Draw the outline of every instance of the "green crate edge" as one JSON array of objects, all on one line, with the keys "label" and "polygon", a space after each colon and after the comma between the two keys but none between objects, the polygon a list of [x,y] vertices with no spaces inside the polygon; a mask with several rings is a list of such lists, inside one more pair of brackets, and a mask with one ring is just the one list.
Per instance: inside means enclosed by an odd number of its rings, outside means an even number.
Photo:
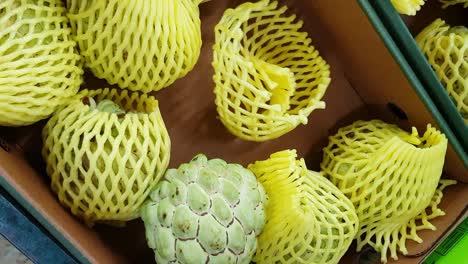
[{"label": "green crate edge", "polygon": [[[386,26],[381,19],[381,15],[376,12],[373,5],[385,6],[385,4],[391,5],[385,8],[388,11],[393,11],[398,17],[406,30],[407,29],[403,22],[392,6],[389,1],[385,0],[378,1],[358,0],[359,3],[364,12],[367,16],[389,51],[397,62],[405,75],[422,101],[431,113],[441,129],[445,134],[453,147],[464,163],[465,168],[468,168],[468,155],[465,149],[456,134],[452,131],[451,126],[441,113],[436,104],[423,86],[423,84],[416,74],[399,47],[388,30]],[[439,92],[446,98],[445,103],[450,103],[461,120],[461,117],[453,103],[443,88],[439,89]],[[411,41],[419,54],[419,55],[423,56],[417,47],[413,38],[411,36]],[[437,79],[437,84],[441,85],[440,83],[432,70],[428,71]],[[430,67],[425,58],[422,62],[430,69]],[[454,114],[448,115],[452,121]],[[468,130],[466,130],[465,135],[468,135]],[[460,137],[468,140],[468,137],[464,137]]]},{"label": "green crate edge", "polygon": [[464,124],[464,120],[453,102],[440,82],[436,74],[427,60],[417,45],[412,35],[401,17],[393,7],[389,0],[384,0],[370,1],[364,0],[370,2],[373,7],[374,11],[382,22],[384,26],[413,70],[417,75],[424,86],[421,88],[426,90],[439,109],[440,113],[445,113],[444,117],[460,143],[462,149],[456,151],[462,158],[466,167],[468,167],[468,126]]},{"label": "green crate edge", "polygon": [[463,250],[468,247],[468,217],[466,217],[450,234],[424,261],[423,264],[446,263],[444,264],[453,263],[462,263],[462,261],[468,259],[468,252]]},{"label": "green crate edge", "polygon": [[[460,144],[444,119],[427,93],[422,87],[422,85],[410,67],[386,29],[385,28],[368,0],[358,0],[361,7],[369,18],[375,29],[384,42],[387,48],[398,63],[406,76],[417,92],[420,98],[436,120],[438,124],[449,139],[457,152],[462,158],[467,168],[468,166],[468,158],[466,154],[461,148]],[[84,256],[70,241],[64,237],[57,228],[47,221],[47,219],[38,211],[21,195],[0,175],[0,185],[26,209],[32,215],[37,219],[39,223],[51,233],[76,259],[82,263],[90,264],[92,262]]]},{"label": "green crate edge", "polygon": [[47,221],[47,219],[38,211],[20,194],[8,183],[2,175],[0,175],[0,185],[21,205],[47,230],[68,250],[71,255],[77,259],[80,263],[87,264],[91,264],[91,261],[84,256],[67,238],[65,238],[57,228]]}]

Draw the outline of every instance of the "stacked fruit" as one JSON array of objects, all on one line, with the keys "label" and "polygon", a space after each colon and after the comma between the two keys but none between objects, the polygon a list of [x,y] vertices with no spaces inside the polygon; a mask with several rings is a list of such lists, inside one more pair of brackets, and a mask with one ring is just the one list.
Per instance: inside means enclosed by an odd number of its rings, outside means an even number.
[{"label": "stacked fruit", "polygon": [[[58,0],[5,0],[0,5],[0,19],[8,26],[0,29],[0,125],[16,126],[29,124],[51,116],[43,130],[43,154],[53,190],[62,204],[91,227],[95,222],[119,225],[139,217],[144,221],[147,241],[158,263],[272,263],[338,263],[355,238],[359,249],[368,244],[381,254],[382,261],[386,261],[388,250],[396,260],[398,251],[407,253],[405,243],[408,238],[420,242],[417,231],[436,228],[428,221],[444,213],[437,208],[444,187],[454,182],[440,179],[447,145],[446,137],[430,125],[421,137],[414,128],[411,134],[381,121],[359,121],[338,131],[324,150],[321,172],[310,171],[294,150],[281,151],[245,167],[200,155],[176,169],[166,170],[169,165],[171,141],[156,99],[146,93],[167,87],[190,71],[199,57],[202,42],[198,6],[201,0],[116,1],[66,0],[67,8]],[[303,22],[275,2],[264,0],[227,10],[216,28],[213,59],[216,105],[221,121],[231,133],[241,138],[254,141],[264,141],[280,137],[300,124],[306,124],[312,111],[326,107],[322,99],[331,80],[329,66],[319,55],[307,33],[302,31]],[[91,72],[120,88],[78,91],[82,78],[82,62]]]}]

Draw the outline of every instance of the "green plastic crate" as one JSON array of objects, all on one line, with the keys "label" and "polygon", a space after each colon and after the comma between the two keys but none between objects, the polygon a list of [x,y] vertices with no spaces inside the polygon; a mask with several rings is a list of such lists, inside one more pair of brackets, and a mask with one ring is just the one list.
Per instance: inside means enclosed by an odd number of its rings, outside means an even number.
[{"label": "green plastic crate", "polygon": [[466,219],[460,224],[457,227],[437,248],[424,262],[424,264],[445,264],[460,263],[464,263],[468,262],[468,218],[464,218]]},{"label": "green plastic crate", "polygon": [[[425,89],[434,102],[455,135],[456,139],[449,138],[458,153],[463,160],[466,168],[468,165],[468,127],[465,123],[463,118],[450,98],[430,65],[424,55],[420,50],[413,36],[402,18],[397,12],[389,0],[383,0],[369,1],[365,0],[360,2],[367,2],[375,12],[375,16],[379,18],[386,30],[387,30],[403,55],[420,81],[423,85],[422,89]],[[462,6],[453,8],[464,8]],[[460,143],[455,143],[456,140]]]}]

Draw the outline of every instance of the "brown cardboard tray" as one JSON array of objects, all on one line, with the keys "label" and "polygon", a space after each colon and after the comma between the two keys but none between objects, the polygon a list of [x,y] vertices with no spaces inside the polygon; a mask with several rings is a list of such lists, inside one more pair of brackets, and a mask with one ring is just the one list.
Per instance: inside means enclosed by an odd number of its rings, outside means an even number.
[{"label": "brown cardboard tray", "polygon": [[[204,153],[210,157],[216,157],[246,165],[256,160],[267,158],[273,152],[294,147],[306,160],[310,169],[318,170],[322,155],[321,150],[327,143],[327,137],[332,134],[340,127],[359,119],[379,118],[408,129],[413,125],[424,132],[427,123],[437,124],[431,114],[412,87],[376,32],[356,1],[280,1],[286,4],[305,21],[305,29],[309,32],[314,44],[331,67],[332,82],[324,99],[327,104],[326,110],[316,110],[311,114],[308,125],[299,127],[281,138],[262,143],[247,142],[236,138],[230,134],[217,119],[214,101],[211,60],[214,28],[226,8],[233,7],[244,1],[230,0],[215,0],[201,5],[202,33],[204,42],[200,59],[193,71],[170,87],[154,94],[159,99],[162,114],[171,137],[172,145],[170,166],[174,167],[189,160],[197,153]],[[44,121],[32,126],[20,128],[0,128],[0,137],[3,141],[0,150],[0,174],[14,196],[46,222],[46,226],[81,260],[97,263],[154,263],[153,253],[146,245],[142,221],[130,221],[124,229],[99,225],[91,229],[85,226],[60,205],[49,187],[49,180],[44,171],[44,165],[40,156],[41,142],[40,134]],[[424,240],[423,244],[408,243],[409,257],[400,256],[400,263],[417,263],[422,259],[466,209],[468,202],[468,184],[460,184],[446,189],[442,205],[447,214],[432,221],[438,227],[437,231],[421,231],[421,236]],[[449,147],[443,177],[468,181],[468,172],[455,152]],[[91,88],[109,87],[106,83],[87,74],[84,87]],[[360,256],[352,247],[341,263],[359,263]],[[395,114],[389,104],[399,107],[407,115]]]}]

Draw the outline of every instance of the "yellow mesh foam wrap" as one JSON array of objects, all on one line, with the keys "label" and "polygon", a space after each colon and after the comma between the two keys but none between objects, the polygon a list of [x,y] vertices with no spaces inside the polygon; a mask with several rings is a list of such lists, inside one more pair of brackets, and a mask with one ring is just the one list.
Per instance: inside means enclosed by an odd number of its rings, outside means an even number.
[{"label": "yellow mesh foam wrap", "polygon": [[[131,220],[138,217],[138,210],[151,190],[157,183],[167,168],[170,154],[170,139],[159,111],[158,102],[154,97],[145,95],[112,89],[101,89],[92,91],[84,90],[70,104],[56,112],[49,121],[43,130],[44,145],[43,150],[43,156],[47,164],[47,172],[51,179],[51,187],[58,196],[61,203],[70,208],[72,213],[91,225],[95,222],[115,222]],[[117,114],[101,111],[83,103],[88,98],[93,98],[98,102],[105,99],[111,100],[129,112]]]},{"label": "yellow mesh foam wrap", "polygon": [[406,15],[414,16],[421,8],[424,4],[426,0],[391,0],[392,5],[394,6],[398,13]]},{"label": "yellow mesh foam wrap", "polygon": [[443,4],[443,8],[445,8],[449,6],[459,4],[463,4],[463,7],[466,8],[468,7],[468,0],[439,0],[439,2],[441,2]]},{"label": "yellow mesh foam wrap", "polygon": [[232,134],[244,139],[254,141],[264,141],[276,138],[292,130],[300,124],[306,124],[310,113],[314,110],[325,108],[325,103],[321,100],[330,82],[330,74],[329,65],[319,56],[319,52],[311,45],[312,41],[306,32],[301,32],[303,22],[286,14],[287,6],[279,7],[276,1],[263,0],[253,3],[244,3],[233,9],[226,10],[221,20],[215,28],[215,37],[213,66],[215,71],[214,77],[217,111],[222,122]]},{"label": "yellow mesh foam wrap", "polygon": [[325,264],[337,263],[347,250],[355,236],[358,229],[358,219],[354,208],[350,200],[346,197],[328,180],[321,174],[307,169],[303,159],[297,160],[296,150],[285,150],[271,155],[269,159],[262,161],[258,161],[248,167],[255,174],[269,196],[269,203],[266,209],[267,222],[258,239],[257,251],[253,261],[260,264],[283,263]]},{"label": "yellow mesh foam wrap", "polygon": [[136,91],[149,92],[159,90],[168,86],[178,79],[184,76],[193,68],[199,57],[202,41],[198,4],[201,0],[99,0],[66,0],[73,31],[81,52],[85,60],[85,65],[98,77],[106,80],[111,84],[117,84],[119,87]]},{"label": "yellow mesh foam wrap", "polygon": [[442,84],[446,89],[465,121],[465,124],[468,124],[468,29],[462,26],[456,27],[451,27],[441,19],[437,19],[419,33],[416,40],[420,48],[423,52],[435,71]]},{"label": "yellow mesh foam wrap", "polygon": [[[323,150],[324,156],[321,165],[322,172],[352,201],[356,209],[360,224],[360,229],[356,237],[358,242],[358,251],[368,244],[381,254],[382,262],[387,262],[387,253],[389,249],[392,258],[397,259],[397,250],[407,255],[406,242],[407,238],[422,243],[421,238],[417,235],[417,231],[423,229],[436,229],[428,221],[434,217],[443,214],[440,210],[436,209],[442,195],[441,190],[447,183],[441,185],[440,191],[436,191],[441,176],[447,145],[447,138],[440,132],[428,124],[427,130],[422,137],[418,136],[416,128],[410,134],[393,125],[377,120],[371,121],[358,121],[349,126],[339,129],[336,135],[330,137],[329,145]],[[428,207],[434,208],[429,215],[423,212]]]},{"label": "yellow mesh foam wrap", "polygon": [[1,0],[0,5],[0,126],[20,126],[32,124],[51,115],[58,106],[66,102],[72,96],[76,94],[82,81],[81,57],[76,53],[76,44],[72,39],[64,6],[60,0]]}]

